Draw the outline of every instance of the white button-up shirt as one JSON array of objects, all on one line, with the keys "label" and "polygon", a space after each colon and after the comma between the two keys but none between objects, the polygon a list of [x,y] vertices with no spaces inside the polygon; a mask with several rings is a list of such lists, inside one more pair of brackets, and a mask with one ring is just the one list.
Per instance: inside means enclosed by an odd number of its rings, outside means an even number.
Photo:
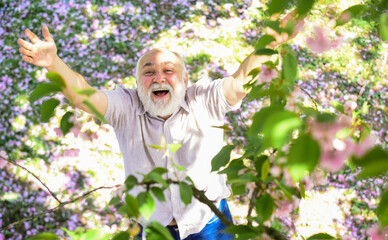
[{"label": "white button-up shirt", "polygon": [[[166,120],[152,116],[145,111],[135,89],[126,89],[120,86],[112,91],[105,91],[108,98],[108,107],[104,118],[114,128],[123,157],[126,177],[130,175],[136,176],[139,180],[143,179],[141,174],[146,174],[156,167],[162,167],[169,170],[168,177],[176,180],[175,171],[170,160],[162,151],[148,146],[151,145],[159,145],[163,135],[167,144],[172,143],[181,143],[181,148],[171,156],[174,163],[184,167],[187,171],[178,171],[178,180],[184,180],[187,175],[191,178],[198,189],[205,190],[208,198],[217,202],[229,196],[230,192],[226,185],[225,176],[211,172],[211,160],[220,150],[224,144],[223,139],[223,130],[213,126],[223,126],[225,115],[228,111],[238,108],[240,103],[233,107],[228,104],[222,91],[223,79],[210,82],[206,79],[198,82],[187,88],[185,100],[178,112]],[[179,185],[171,184],[169,188],[164,191],[166,202],[160,202],[155,199],[156,203],[155,211],[149,221],[155,220],[166,226],[174,217],[177,222],[182,239],[193,233],[200,232],[214,215],[210,208],[194,198],[190,204],[186,206],[180,199]],[[135,196],[144,189],[136,186],[130,193]],[[143,218],[140,223],[146,224]]]}]

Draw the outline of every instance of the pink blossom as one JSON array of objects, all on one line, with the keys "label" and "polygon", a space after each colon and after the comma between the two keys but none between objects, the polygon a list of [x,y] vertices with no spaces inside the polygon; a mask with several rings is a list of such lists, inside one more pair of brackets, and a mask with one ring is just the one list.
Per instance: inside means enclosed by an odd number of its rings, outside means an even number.
[{"label": "pink blossom", "polygon": [[267,83],[273,81],[271,80],[278,77],[278,71],[275,69],[268,68],[267,66],[263,65],[260,70],[261,70],[259,77],[260,81],[257,81],[256,84],[260,84],[265,82]]},{"label": "pink blossom", "polygon": [[300,199],[294,196],[292,196],[292,200],[290,201],[287,199],[282,200],[278,202],[277,203],[278,208],[276,210],[276,216],[281,217],[288,217],[292,211],[298,207],[300,202]]},{"label": "pink blossom", "polygon": [[345,160],[349,158],[351,154],[352,148],[349,146],[352,146],[351,141],[348,137],[343,143],[344,144],[340,150],[337,146],[337,149],[334,145],[333,148],[324,150],[321,158],[320,163],[321,167],[325,169],[330,172],[336,172],[342,169],[345,163]]},{"label": "pink blossom", "polygon": [[330,41],[328,38],[326,29],[320,26],[315,26],[314,28],[314,32],[312,36],[306,39],[306,43],[314,52],[321,53],[326,51],[330,49],[336,48],[341,44],[342,40],[341,38],[337,38],[333,41]]},{"label": "pink blossom", "polygon": [[345,110],[345,113],[349,115],[352,115],[352,113],[357,107],[357,103],[354,101],[349,101],[351,100],[347,101],[346,101],[344,106]]},{"label": "pink blossom", "polygon": [[379,227],[378,226],[374,226],[369,229],[368,228],[368,233],[371,239],[372,240],[385,240],[388,235],[388,229],[379,229]]},{"label": "pink blossom", "polygon": [[377,139],[375,135],[374,134],[370,134],[369,136],[365,138],[362,142],[354,144],[353,152],[356,156],[360,158],[361,157],[369,150],[375,145]]},{"label": "pink blossom", "polygon": [[67,157],[78,157],[80,150],[81,149],[67,149],[65,150],[64,151],[64,156]]},{"label": "pink blossom", "polygon": [[63,134],[60,128],[54,128],[54,131],[58,137],[62,137],[63,135]]}]

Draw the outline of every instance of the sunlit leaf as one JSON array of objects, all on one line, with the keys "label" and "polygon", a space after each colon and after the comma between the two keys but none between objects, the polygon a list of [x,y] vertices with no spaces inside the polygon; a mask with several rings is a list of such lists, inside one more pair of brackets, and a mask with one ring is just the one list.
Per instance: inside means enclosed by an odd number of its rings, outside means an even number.
[{"label": "sunlit leaf", "polygon": [[60,92],[61,90],[61,89],[58,85],[50,83],[41,83],[36,87],[30,95],[29,99],[30,103],[32,103],[38,100],[43,97],[48,96],[54,93]]},{"label": "sunlit leaf", "polygon": [[71,120],[71,119],[74,115],[74,113],[72,112],[66,112],[62,117],[60,123],[60,128],[64,136],[65,135],[66,135],[74,125],[74,124]]},{"label": "sunlit leaf", "polygon": [[294,182],[298,182],[302,180],[306,173],[307,172],[312,172],[318,163],[320,158],[320,147],[318,142],[309,135],[301,135],[293,142],[290,148],[288,161],[288,165],[291,176]]},{"label": "sunlit leaf", "polygon": [[149,192],[141,192],[137,197],[140,207],[139,206],[139,211],[146,221],[148,221],[152,215],[155,209],[155,202],[152,196]]},{"label": "sunlit leaf", "polygon": [[54,112],[55,108],[59,105],[60,101],[56,99],[52,98],[43,102],[41,106],[40,113],[40,121],[43,122],[49,122],[50,119],[53,115],[54,117]]},{"label": "sunlit leaf", "polygon": [[108,240],[110,238],[110,234],[106,233],[104,230],[98,229],[95,229],[88,231],[80,236],[79,240]]},{"label": "sunlit leaf", "polygon": [[264,181],[267,177],[269,173],[270,168],[270,164],[268,159],[265,161],[264,161],[263,165],[261,167],[261,180]]},{"label": "sunlit leaf", "polygon": [[97,90],[93,88],[81,89],[79,89],[75,87],[73,87],[73,90],[77,93],[81,95],[83,95],[89,97],[97,92]]},{"label": "sunlit leaf", "polygon": [[162,186],[166,188],[168,185],[168,184],[164,178],[163,179],[162,175],[167,172],[167,169],[158,167],[158,168],[153,169],[151,172],[146,175],[145,176],[143,180],[145,182],[154,182],[152,181],[162,184]]},{"label": "sunlit leaf", "polygon": [[336,239],[336,238],[326,233],[317,233],[319,234],[315,234],[311,236],[308,238],[306,239],[309,240],[313,240],[320,239],[329,240]]},{"label": "sunlit leaf", "polygon": [[369,105],[367,101],[365,101],[361,107],[360,112],[362,114],[368,114],[369,110]]},{"label": "sunlit leaf", "polygon": [[265,19],[263,22],[264,26],[270,28],[275,31],[279,34],[280,34],[284,31],[283,30],[280,26],[280,21],[278,20],[274,21],[268,20],[270,19]]},{"label": "sunlit leaf", "polygon": [[127,213],[129,217],[133,217],[138,218],[140,215],[139,206],[140,208],[138,200],[129,194],[127,194],[125,198],[126,207]]},{"label": "sunlit leaf", "polygon": [[247,173],[242,174],[235,178],[229,179],[228,178],[228,183],[233,184],[241,184],[251,182],[256,182],[258,180],[256,176],[252,173],[251,172],[247,172]]},{"label": "sunlit leaf", "polygon": [[262,36],[261,36],[256,43],[255,48],[256,51],[260,49],[263,49],[264,48],[269,44],[274,41],[276,41],[276,39],[271,35],[266,34]]},{"label": "sunlit leaf", "polygon": [[296,25],[295,26],[295,21],[291,20],[290,20],[288,21],[287,21],[286,25],[283,30],[285,32],[290,36],[292,36],[294,32],[295,27]]},{"label": "sunlit leaf", "polygon": [[188,185],[188,184],[184,182],[180,182],[179,185],[180,195],[182,202],[186,205],[188,205],[192,200],[193,192],[192,187]]},{"label": "sunlit leaf", "polygon": [[179,147],[180,149],[182,145],[181,143],[178,143],[174,144],[168,144],[168,147],[171,152],[174,153],[179,150]]},{"label": "sunlit leaf", "polygon": [[336,21],[336,26],[341,26],[349,22],[352,18],[356,18],[361,16],[365,14],[369,9],[369,6],[360,4],[361,5],[355,5],[350,7],[342,12]]},{"label": "sunlit leaf", "polygon": [[172,237],[170,232],[164,226],[159,223],[155,221],[153,221],[145,228],[144,232],[145,231],[147,236],[147,240],[162,240],[160,239],[167,240],[174,240],[174,238]]},{"label": "sunlit leaf", "polygon": [[293,54],[289,53],[288,53],[284,56],[283,60],[282,69],[282,74],[285,80],[286,80],[292,87],[298,75],[298,62],[296,58]]},{"label": "sunlit leaf", "polygon": [[231,131],[231,129],[228,125],[224,125],[222,126],[213,126],[211,127],[216,128],[223,129],[225,131]]},{"label": "sunlit leaf", "polygon": [[164,150],[163,149],[161,146],[157,145],[146,145],[149,147],[160,150]]},{"label": "sunlit leaf", "polygon": [[265,194],[261,196],[260,196],[255,205],[256,206],[256,210],[258,217],[262,223],[264,222],[271,217],[274,207],[274,202],[272,198],[269,194]]},{"label": "sunlit leaf", "polygon": [[213,158],[211,163],[212,167],[212,171],[216,171],[220,169],[220,168],[224,166],[230,161],[230,157],[231,153],[235,146],[233,145],[226,145],[221,149],[219,153],[218,152],[214,158]]},{"label": "sunlit leaf", "polygon": [[18,194],[15,192],[6,192],[1,198],[7,201],[12,202],[13,202],[19,199],[20,198],[19,194]]},{"label": "sunlit leaf", "polygon": [[270,114],[265,123],[263,128],[264,140],[264,147],[280,147],[284,145],[291,137],[291,133],[302,126],[302,121],[294,112],[284,111],[281,111]]},{"label": "sunlit leaf", "polygon": [[42,233],[27,239],[28,240],[59,240],[60,238],[56,235],[52,233]]},{"label": "sunlit leaf", "polygon": [[343,105],[337,100],[332,100],[331,102],[330,100],[330,105],[340,112],[343,113],[344,113],[345,109]]},{"label": "sunlit leaf", "polygon": [[49,80],[53,82],[57,85],[62,89],[65,89],[66,88],[66,84],[61,75],[55,72],[48,72],[47,71],[46,76]]},{"label": "sunlit leaf", "polygon": [[257,134],[262,133],[264,125],[270,115],[283,110],[284,109],[280,106],[269,106],[271,107],[266,107],[261,109],[260,111],[255,113],[252,119],[253,119],[252,123],[247,132],[248,139],[251,140],[256,139]]},{"label": "sunlit leaf", "polygon": [[381,14],[379,20],[379,34],[381,39],[385,41],[388,41],[388,14]]},{"label": "sunlit leaf", "polygon": [[83,100],[83,104],[85,104],[93,113],[97,119],[101,122],[105,124],[107,123],[104,117],[95,107],[89,100],[85,99]]},{"label": "sunlit leaf", "polygon": [[379,220],[380,225],[384,227],[387,226],[388,226],[388,191],[386,191],[382,194],[380,202],[376,210],[376,214]]}]

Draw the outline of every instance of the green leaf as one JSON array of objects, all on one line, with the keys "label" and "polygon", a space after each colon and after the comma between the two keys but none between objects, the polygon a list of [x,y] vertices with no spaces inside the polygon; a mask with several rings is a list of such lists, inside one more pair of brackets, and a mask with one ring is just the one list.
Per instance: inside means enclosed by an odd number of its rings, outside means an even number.
[{"label": "green leaf", "polygon": [[273,212],[274,206],[274,202],[272,198],[269,194],[265,194],[261,196],[260,196],[255,205],[256,206],[256,210],[259,220],[263,223],[268,219],[270,218]]},{"label": "green leaf", "polygon": [[369,106],[367,101],[365,101],[362,106],[360,110],[360,113],[363,114],[368,114],[369,110]]},{"label": "green leaf", "polygon": [[380,225],[383,227],[384,227],[388,226],[388,191],[387,191],[382,194],[380,202],[376,210],[376,214],[379,220]]},{"label": "green leaf", "polygon": [[224,231],[226,233],[234,235],[237,234],[238,236],[239,237],[235,239],[252,239],[256,238],[262,233],[259,229],[252,226],[246,225],[230,225],[232,226],[228,226]]},{"label": "green leaf", "polygon": [[302,180],[306,173],[307,172],[312,172],[318,163],[320,158],[320,147],[318,142],[309,135],[300,135],[292,144],[289,152],[288,165],[291,176],[294,182],[298,182]]},{"label": "green leaf", "polygon": [[262,48],[263,49],[259,49],[255,51],[255,55],[261,55],[270,56],[278,53],[278,52],[272,49]]},{"label": "green leaf", "polygon": [[174,153],[179,150],[179,147],[180,149],[182,145],[181,143],[178,143],[174,144],[168,144],[168,147],[171,152]]},{"label": "green leaf", "polygon": [[228,125],[224,125],[222,126],[212,126],[210,127],[222,129],[225,131],[231,131],[231,129]]},{"label": "green leaf", "polygon": [[112,240],[130,240],[130,236],[129,232],[123,231],[122,231],[118,233],[113,236]]},{"label": "green leaf", "polygon": [[317,0],[297,0],[297,14],[299,17],[303,17],[306,16],[313,7],[316,1]]},{"label": "green leaf", "polygon": [[293,86],[296,78],[297,78],[298,74],[298,62],[296,58],[293,54],[289,53],[288,53],[284,56],[282,66],[282,74],[285,79],[289,84],[289,85]]},{"label": "green leaf", "polygon": [[101,122],[105,124],[107,123],[104,117],[94,106],[89,100],[85,99],[83,100],[83,104],[85,104],[93,113],[97,119]]},{"label": "green leaf", "polygon": [[167,172],[167,169],[158,167],[158,168],[153,169],[151,172],[146,175],[145,176],[143,180],[145,182],[154,182],[152,181],[162,184],[164,188],[166,188],[168,187],[168,183],[166,181],[162,176],[163,174]]},{"label": "green leaf", "polygon": [[153,221],[145,228],[144,232],[145,231],[147,236],[147,240],[162,240],[160,239],[167,240],[174,240],[174,238],[172,237],[170,232],[164,226],[159,223],[155,221]]},{"label": "green leaf", "polygon": [[342,12],[336,21],[336,26],[341,26],[349,22],[352,18],[356,18],[360,17],[366,13],[369,9],[369,6],[360,4],[361,5],[355,5],[350,7]]},{"label": "green leaf", "polygon": [[158,200],[162,202],[166,201],[165,198],[163,189],[156,187],[152,187],[151,190],[153,194]]},{"label": "green leaf", "polygon": [[60,123],[60,128],[64,136],[65,135],[66,135],[74,125],[74,123],[69,119],[75,114],[72,112],[66,112],[62,117]]},{"label": "green leaf", "polygon": [[139,207],[139,203],[138,200],[129,194],[127,194],[125,198],[126,207],[127,213],[129,217],[133,217],[138,218],[140,215]]},{"label": "green leaf", "polygon": [[283,111],[283,107],[274,105],[276,106],[274,106],[266,107],[261,109],[260,111],[255,113],[252,119],[252,123],[247,132],[247,134],[248,140],[252,141],[252,142],[256,140],[259,133],[262,133],[263,128],[266,122],[270,115],[275,113],[278,112]]},{"label": "green leaf", "polygon": [[296,25],[295,26],[295,21],[291,20],[288,20],[284,29],[282,30],[285,32],[290,36],[292,36],[294,32],[295,27]]},{"label": "green leaf", "polygon": [[192,187],[188,185],[188,184],[184,182],[180,182],[179,185],[180,195],[182,202],[186,205],[190,204],[192,200],[193,192]]},{"label": "green leaf", "polygon": [[267,161],[266,159],[261,167],[261,180],[264,181],[265,181],[265,180],[267,177],[269,173],[270,168],[270,164],[268,158]]},{"label": "green leaf", "polygon": [[132,175],[129,175],[126,179],[124,183],[126,186],[127,190],[131,190],[137,183],[138,185],[138,181],[136,177]]},{"label": "green leaf", "polygon": [[282,147],[291,137],[291,133],[302,126],[302,120],[293,112],[286,111],[282,111],[276,112],[270,115],[265,123],[263,128],[264,140],[264,148],[271,147]]},{"label": "green leaf", "polygon": [[289,1],[287,0],[273,0],[269,3],[268,7],[267,12],[269,15],[272,15],[276,13],[281,13],[285,10],[287,6]]},{"label": "green leaf", "polygon": [[274,21],[268,20],[270,19],[265,19],[263,22],[264,26],[272,29],[278,33],[279,34],[280,34],[284,31],[283,30],[280,26],[280,21],[278,20]]},{"label": "green leaf", "polygon": [[157,145],[146,145],[149,147],[160,150],[164,150],[163,149],[161,146]]},{"label": "green leaf", "polygon": [[241,195],[243,195],[245,193],[245,189],[246,185],[244,184],[231,184],[232,191],[234,196]]},{"label": "green leaf", "polygon": [[56,235],[52,233],[43,233],[39,234],[27,239],[28,240],[59,240],[60,238]]},{"label": "green leaf", "polygon": [[55,84],[49,83],[41,83],[36,87],[30,95],[29,99],[30,103],[32,103],[38,100],[43,97],[48,96],[54,93],[60,92],[61,90],[61,88]]},{"label": "green leaf", "polygon": [[345,109],[343,105],[337,100],[332,100],[331,102],[330,100],[330,105],[340,112],[343,113],[345,112]]},{"label": "green leaf", "polygon": [[329,240],[336,239],[336,238],[326,233],[317,233],[319,234],[315,234],[311,236],[308,238],[306,239],[309,240],[322,239]]},{"label": "green leaf", "polygon": [[216,171],[220,169],[222,167],[226,165],[230,161],[230,157],[231,153],[235,146],[233,145],[226,145],[221,149],[219,153],[218,152],[214,158],[213,158],[211,163],[212,167],[212,171]]},{"label": "green leaf", "polygon": [[43,122],[49,122],[50,119],[53,115],[54,117],[54,112],[55,108],[59,105],[60,101],[56,99],[52,98],[43,102],[41,106],[40,113],[40,121]]},{"label": "green leaf", "polygon": [[120,197],[116,196],[115,197],[111,197],[113,198],[109,201],[108,205],[115,205],[120,204]]},{"label": "green leaf", "polygon": [[379,34],[381,39],[385,41],[388,41],[388,14],[381,14],[379,20]]},{"label": "green leaf", "polygon": [[10,202],[14,202],[20,198],[19,194],[15,192],[6,192],[1,198],[5,200]]},{"label": "green leaf", "polygon": [[89,97],[96,93],[97,91],[97,90],[93,88],[81,89],[77,88],[73,86],[73,90],[77,93],[81,95],[83,95]]},{"label": "green leaf", "polygon": [[143,192],[139,194],[137,198],[140,205],[139,210],[139,211],[146,221],[148,221],[152,215],[155,209],[155,202],[150,192]]},{"label": "green leaf", "polygon": [[221,174],[226,174],[233,173],[237,172],[246,167],[241,159],[233,159],[226,168],[219,172]]},{"label": "green leaf", "polygon": [[261,36],[256,43],[255,48],[256,51],[260,49],[264,49],[267,45],[274,41],[276,41],[276,39],[271,35],[266,34],[262,36]]},{"label": "green leaf", "polygon": [[289,190],[288,190],[286,186],[285,186],[276,179],[274,179],[274,180],[277,185],[284,193],[288,200],[291,200],[292,199],[292,195]]},{"label": "green leaf", "polygon": [[244,184],[250,182],[256,182],[258,180],[256,176],[252,173],[250,172],[249,172],[242,174],[237,176],[237,177],[230,179],[229,178],[227,182],[231,184]]},{"label": "green leaf", "polygon": [[91,230],[85,233],[80,236],[79,240],[108,240],[110,238],[110,234],[106,233],[104,230],[98,229],[93,229],[95,230]]},{"label": "green leaf", "polygon": [[360,178],[364,179],[366,178],[378,176],[384,174],[388,171],[388,152],[385,151],[379,147],[375,147],[365,154],[362,158],[358,159],[353,159],[353,163],[357,166],[363,167],[362,168],[362,172],[357,176]]},{"label": "green leaf", "polygon": [[327,112],[322,112],[324,113],[319,113],[317,116],[317,121],[320,122],[325,122],[334,123],[336,121],[337,117],[335,114]]},{"label": "green leaf", "polygon": [[46,72],[46,77],[51,81],[53,82],[62,89],[65,89],[66,88],[66,84],[61,75],[55,72],[48,72],[47,74]]}]

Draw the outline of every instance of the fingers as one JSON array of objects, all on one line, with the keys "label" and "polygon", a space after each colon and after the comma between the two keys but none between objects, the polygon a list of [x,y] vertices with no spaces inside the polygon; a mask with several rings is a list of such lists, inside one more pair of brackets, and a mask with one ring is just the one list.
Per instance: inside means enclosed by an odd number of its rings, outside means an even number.
[{"label": "fingers", "polygon": [[40,41],[40,39],[32,32],[28,29],[26,29],[25,32],[26,36],[27,35],[31,42],[35,44],[36,43]]},{"label": "fingers", "polygon": [[21,47],[20,49],[19,47],[19,52],[24,55],[32,57],[32,51],[26,49]]},{"label": "fingers", "polygon": [[53,38],[52,38],[48,28],[47,26],[43,26],[42,31],[44,37],[46,41],[53,42],[54,42]]},{"label": "fingers", "polygon": [[17,43],[22,47],[26,49],[26,50],[30,50],[30,52],[33,48],[33,44],[30,43],[22,39],[18,39]]},{"label": "fingers", "polygon": [[23,55],[22,57],[22,61],[23,60],[29,63],[33,64],[33,58],[25,55]]}]

